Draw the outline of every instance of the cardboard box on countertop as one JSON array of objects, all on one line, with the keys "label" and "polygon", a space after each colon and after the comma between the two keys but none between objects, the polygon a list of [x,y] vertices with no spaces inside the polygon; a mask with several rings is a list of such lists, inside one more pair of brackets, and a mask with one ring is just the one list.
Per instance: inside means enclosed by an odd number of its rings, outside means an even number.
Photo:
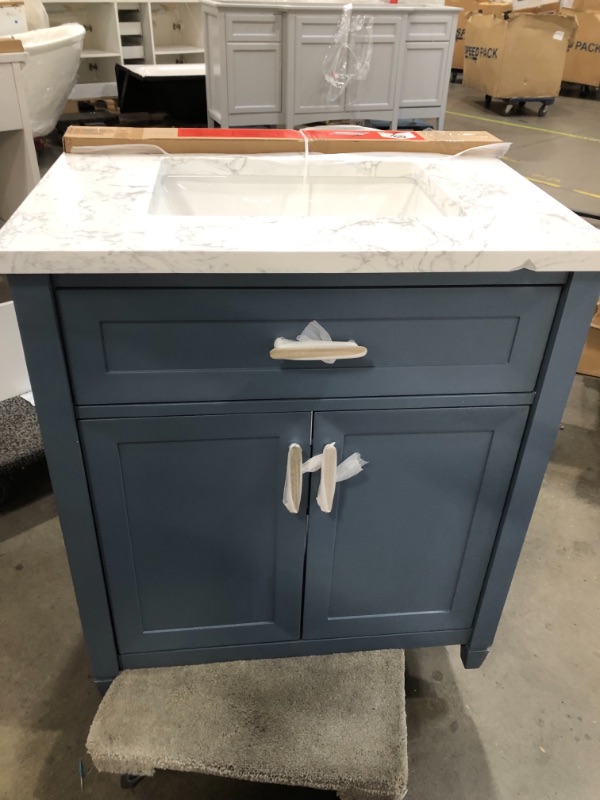
[{"label": "cardboard box on countertop", "polygon": [[568,48],[563,75],[564,81],[595,87],[600,87],[600,12],[584,12],[564,11],[565,14],[576,16],[578,27],[574,41]]},{"label": "cardboard box on countertop", "polygon": [[568,45],[574,40],[577,23],[576,17],[563,14],[538,14],[516,13],[506,18],[472,13],[467,22],[465,45],[465,65],[463,82],[466,86],[496,98],[516,98],[555,97],[559,95]]},{"label": "cardboard box on countertop", "polygon": [[132,145],[154,145],[171,154],[199,153],[214,154],[243,154],[303,153],[308,145],[309,151],[329,154],[359,152],[410,152],[456,154],[470,148],[490,144],[499,144],[501,140],[486,132],[470,131],[405,131],[309,130],[233,129],[141,128],[69,126],[62,142],[67,153],[77,152],[78,148]]}]

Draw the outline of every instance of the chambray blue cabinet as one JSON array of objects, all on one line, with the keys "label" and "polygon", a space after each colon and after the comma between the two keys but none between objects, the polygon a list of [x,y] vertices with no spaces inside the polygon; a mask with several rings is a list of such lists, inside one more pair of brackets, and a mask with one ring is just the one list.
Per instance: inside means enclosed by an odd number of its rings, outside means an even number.
[{"label": "chambray blue cabinet", "polygon": [[90,477],[118,644],[121,653],[129,653],[299,639],[300,631],[306,521],[287,512],[281,501],[289,441],[295,441],[309,451],[310,413],[290,414],[251,414],[88,420],[81,423],[82,441]]},{"label": "chambray blue cabinet", "polygon": [[[238,414],[82,421],[81,428],[120,652],[127,653],[305,639],[396,634],[468,627],[473,616],[527,414],[527,407],[341,411],[310,413]],[[289,444],[300,443],[306,458],[334,441],[342,459],[358,449],[369,465],[356,477],[338,485],[334,510],[324,514],[315,503],[318,475],[295,515],[281,504]],[[306,588],[303,580],[306,547]]]},{"label": "chambray blue cabinet", "polygon": [[[466,667],[480,667],[492,644],[599,289],[594,274],[534,274],[523,272],[466,275],[182,275],[14,276],[11,283],[84,630],[98,687],[105,689],[121,669],[384,648],[459,645]],[[290,513],[282,502],[290,444],[299,444],[305,461],[335,442],[339,462],[356,451],[369,463],[361,473],[336,485],[331,512],[324,513],[317,502],[320,473],[303,474],[297,513]],[[270,352],[277,337],[294,338],[312,318],[319,320],[336,340],[353,339],[368,351],[362,358],[331,364],[272,359]]]},{"label": "chambray blue cabinet", "polygon": [[310,509],[303,634],[308,638],[367,636],[468,628],[473,618],[528,411],[527,407],[416,409],[368,411],[349,411],[315,414],[314,447],[319,453],[328,442],[336,442],[341,460],[357,450],[368,463],[362,473],[339,485],[332,514],[321,514],[312,496]]}]

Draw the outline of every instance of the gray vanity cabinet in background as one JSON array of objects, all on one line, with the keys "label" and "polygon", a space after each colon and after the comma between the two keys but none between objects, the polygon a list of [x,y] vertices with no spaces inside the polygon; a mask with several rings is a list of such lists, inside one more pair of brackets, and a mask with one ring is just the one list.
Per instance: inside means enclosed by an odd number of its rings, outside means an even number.
[{"label": "gray vanity cabinet in background", "polygon": [[328,97],[330,85],[325,81],[323,74],[323,62],[334,42],[340,19],[339,15],[298,14],[287,20],[287,31],[294,44],[287,54],[287,68],[293,77],[288,88],[289,96],[286,101],[292,108],[293,115],[338,114],[344,110],[345,102],[345,93],[334,99]]},{"label": "gray vanity cabinet in background", "polygon": [[399,74],[399,97],[400,115],[407,118],[435,116],[439,109],[445,106],[448,88],[448,84],[445,66],[448,62],[450,47],[449,42],[434,42],[412,41],[407,43],[406,48],[401,57],[401,66]]},{"label": "gray vanity cabinet in background", "polygon": [[[313,121],[315,114],[327,115],[344,113],[350,116],[355,112],[393,111],[395,101],[399,54],[398,42],[402,41],[403,23],[402,17],[375,18],[373,22],[371,55],[369,69],[364,80],[354,81],[333,100],[329,92],[332,87],[325,81],[323,73],[323,62],[334,42],[340,19],[340,15],[296,14],[287,18],[289,37],[293,38],[294,46],[288,57],[288,70],[294,77],[290,91],[295,125]],[[360,53],[366,46],[367,37],[363,34],[351,36],[350,48],[352,52]]]},{"label": "gray vanity cabinet in background", "polygon": [[[281,44],[276,42],[232,42],[227,44],[227,63],[229,68],[226,76],[227,80],[228,113],[232,115],[251,113],[258,114],[280,115],[282,111],[282,67]],[[260,81],[256,80],[257,72],[261,77]]]},{"label": "gray vanity cabinet in background", "polygon": [[[317,122],[351,119],[381,119],[396,127],[398,119],[419,116],[437,121],[439,128],[443,126],[453,44],[458,10],[442,6],[419,9],[383,5],[353,6],[353,15],[367,15],[372,21],[370,66],[362,80],[351,80],[339,95],[332,92],[324,74],[324,62],[335,42],[342,14],[342,4],[254,5],[251,12],[241,4],[218,2],[203,2],[209,124],[219,123],[223,128],[250,125],[272,125],[292,128]],[[364,53],[368,37],[359,29],[348,40],[350,72],[356,69],[354,55]]]}]

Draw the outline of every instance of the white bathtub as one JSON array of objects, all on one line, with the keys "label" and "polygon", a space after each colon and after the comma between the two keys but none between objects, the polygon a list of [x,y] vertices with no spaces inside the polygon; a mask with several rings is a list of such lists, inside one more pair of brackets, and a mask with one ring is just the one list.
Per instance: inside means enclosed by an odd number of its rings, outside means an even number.
[{"label": "white bathtub", "polygon": [[49,134],[55,126],[76,80],[85,32],[84,26],[75,23],[71,23],[49,28],[41,29],[15,35],[11,38],[20,39],[28,55],[23,75],[28,112],[34,137]]}]

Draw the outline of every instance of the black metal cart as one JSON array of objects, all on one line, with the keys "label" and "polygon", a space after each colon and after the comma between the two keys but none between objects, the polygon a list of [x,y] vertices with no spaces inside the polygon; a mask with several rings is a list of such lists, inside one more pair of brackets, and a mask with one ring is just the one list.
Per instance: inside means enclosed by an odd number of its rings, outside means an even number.
[{"label": "black metal cart", "polygon": [[[505,103],[502,113],[505,117],[511,115],[515,109],[521,113],[525,107],[526,103],[541,103],[540,107],[538,111],[538,116],[542,117],[546,116],[549,106],[555,102],[556,97],[512,97],[510,98],[496,98]],[[491,95],[485,95],[485,107],[489,109],[493,98]]]},{"label": "black metal cart", "polygon": [[562,88],[566,95],[570,91],[578,91],[581,98],[596,99],[599,95],[600,86],[584,84],[569,81],[563,81]]}]

